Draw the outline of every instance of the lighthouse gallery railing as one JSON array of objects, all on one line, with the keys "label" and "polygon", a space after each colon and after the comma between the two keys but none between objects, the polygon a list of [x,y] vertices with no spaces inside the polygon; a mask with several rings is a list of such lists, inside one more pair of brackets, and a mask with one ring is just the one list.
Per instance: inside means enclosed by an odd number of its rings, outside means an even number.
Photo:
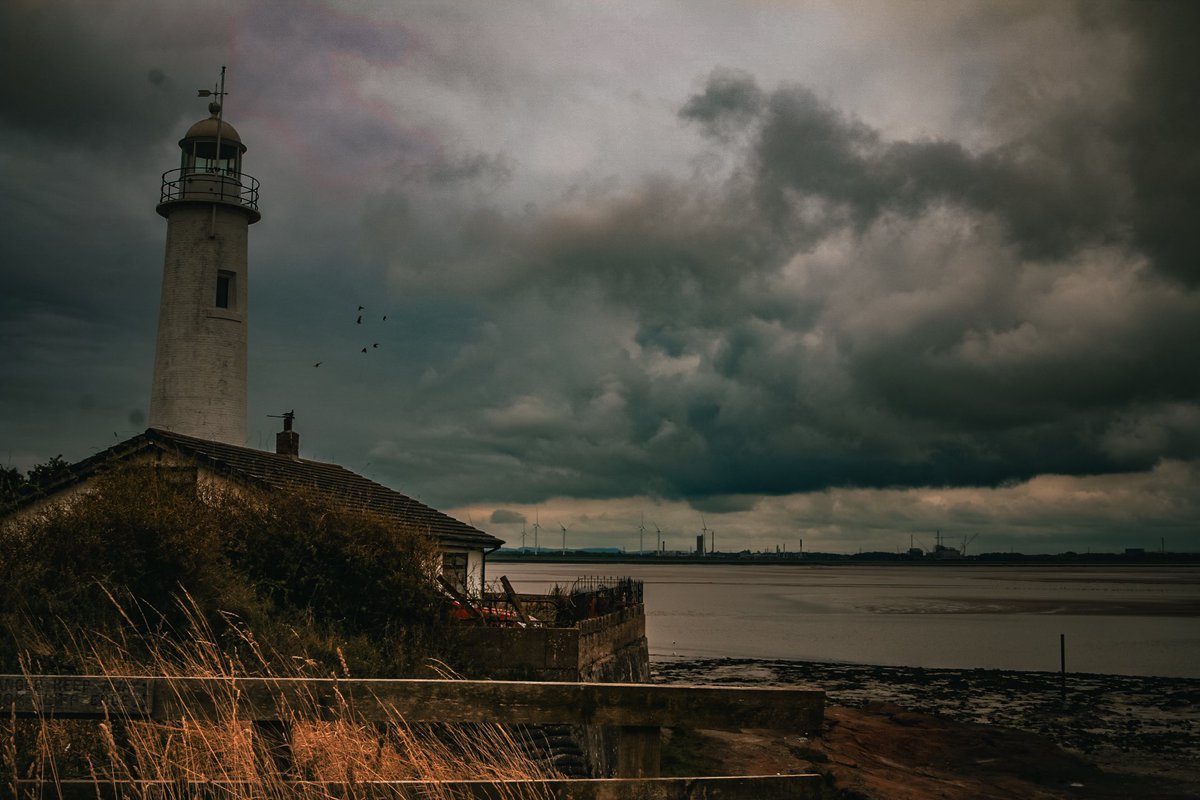
[{"label": "lighthouse gallery railing", "polygon": [[209,170],[184,167],[163,172],[160,199],[160,204],[174,201],[189,200],[214,201],[234,204],[257,212],[259,195],[259,180],[249,175],[228,170],[215,169]]}]

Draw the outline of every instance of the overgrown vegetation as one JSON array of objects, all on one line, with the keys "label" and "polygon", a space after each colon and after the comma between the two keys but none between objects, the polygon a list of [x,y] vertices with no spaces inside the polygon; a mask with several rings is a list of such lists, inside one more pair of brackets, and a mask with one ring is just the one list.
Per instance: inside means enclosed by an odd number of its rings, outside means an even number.
[{"label": "overgrown vegetation", "polygon": [[[439,556],[434,541],[419,529],[402,529],[370,513],[349,509],[311,492],[269,492],[199,483],[195,469],[125,464],[63,502],[23,512],[0,523],[0,673],[49,674],[154,675],[173,679],[263,677],[429,676],[428,666],[448,657],[447,607],[433,580]],[[0,775],[13,796],[54,796],[64,778],[86,778],[105,788],[140,777],[160,784],[122,784],[129,797],[208,797],[217,783],[230,798],[329,797],[321,781],[340,781],[353,786],[379,780],[507,780],[551,777],[502,726],[410,726],[396,714],[384,724],[361,721],[348,703],[331,709],[311,699],[278,699],[280,717],[291,731],[293,761],[283,766],[253,726],[239,715],[236,682],[229,682],[229,697],[217,701],[217,718],[190,715],[166,724],[111,718],[102,723],[47,719],[19,720],[0,714]],[[499,788],[497,797],[541,797],[537,790]],[[446,796],[435,784],[423,790],[430,798]]]},{"label": "overgrown vegetation", "polygon": [[[0,718],[0,786],[12,797],[57,797],[66,780],[85,779],[85,792],[147,800],[223,797],[249,799],[358,797],[376,781],[426,781],[419,795],[431,799],[461,796],[435,782],[461,780],[497,782],[493,797],[514,800],[543,800],[549,793],[541,786],[513,786],[502,783],[562,777],[527,754],[516,732],[497,725],[410,725],[392,708],[383,722],[363,720],[339,693],[333,704],[315,697],[280,692],[275,701],[278,717],[290,729],[290,759],[281,763],[271,739],[263,737],[239,710],[238,678],[252,674],[271,678],[300,678],[320,675],[319,665],[302,659],[281,661],[267,652],[248,628],[233,621],[213,630],[195,601],[185,596],[175,603],[172,615],[180,618],[183,627],[170,632],[116,631],[117,638],[79,634],[74,644],[76,660],[90,663],[118,687],[124,675],[160,675],[172,681],[197,677],[227,679],[214,696],[213,713],[198,714],[185,704],[180,718],[165,722],[134,721],[117,715],[103,721]],[[344,785],[344,792],[326,788],[325,781]],[[232,636],[240,647],[221,646]],[[130,638],[137,642],[137,651],[126,648]],[[125,625],[138,628],[130,614]],[[350,677],[343,662],[340,677]]]},{"label": "overgrown vegetation", "polygon": [[206,624],[223,633],[221,645],[235,652],[246,643],[228,633],[227,618],[254,630],[267,662],[301,657],[333,673],[344,655],[360,673],[379,677],[417,674],[428,657],[445,657],[444,604],[432,580],[437,548],[424,531],[398,528],[371,514],[344,508],[313,493],[221,489],[197,482],[194,470],[127,464],[98,479],[93,490],[36,512],[19,515],[0,524],[0,672],[17,672],[23,652],[28,656],[27,668],[38,673],[95,671],[94,654],[76,646],[80,630],[125,643],[130,654],[149,656],[152,641],[188,626],[177,599],[186,593]]}]

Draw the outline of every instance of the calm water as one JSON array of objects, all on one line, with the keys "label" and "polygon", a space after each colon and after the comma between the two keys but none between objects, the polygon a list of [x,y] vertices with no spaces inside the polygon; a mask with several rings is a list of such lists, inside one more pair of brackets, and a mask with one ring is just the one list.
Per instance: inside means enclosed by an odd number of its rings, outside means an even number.
[{"label": "calm water", "polygon": [[625,574],[644,581],[648,636],[652,658],[742,657],[935,667],[1059,670],[1059,634],[1066,634],[1068,671],[1200,678],[1200,568],[984,567],[891,567],[771,565],[622,565],[489,563],[489,578],[507,574],[520,591],[539,592],[582,575]]}]

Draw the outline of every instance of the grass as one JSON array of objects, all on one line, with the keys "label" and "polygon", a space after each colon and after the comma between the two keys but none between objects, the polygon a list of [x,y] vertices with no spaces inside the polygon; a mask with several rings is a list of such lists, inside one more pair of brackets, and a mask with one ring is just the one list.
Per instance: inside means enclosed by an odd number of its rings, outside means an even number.
[{"label": "grass", "polygon": [[[265,651],[248,629],[233,617],[225,622],[241,646],[225,648],[190,597],[180,603],[188,629],[159,634],[150,643],[139,633],[136,648],[127,640],[110,636],[78,637],[72,660],[89,663],[115,683],[124,675],[153,675],[173,679],[200,677],[228,679],[217,702],[217,714],[203,718],[189,713],[169,722],[148,722],[112,717],[99,723],[41,718],[20,720],[10,713],[0,723],[0,765],[9,797],[54,797],[65,780],[84,778],[98,787],[137,779],[161,782],[156,785],[130,783],[123,797],[169,800],[214,796],[212,783],[224,784],[219,797],[267,799],[355,796],[352,788],[335,795],[321,781],[361,786],[367,782],[409,780],[433,782],[421,796],[435,799],[453,796],[437,787],[440,782],[460,780],[507,781],[562,777],[527,754],[511,729],[492,725],[410,725],[393,709],[385,723],[365,722],[344,700],[318,713],[315,698],[279,699],[279,716],[291,730],[291,758],[281,765],[271,741],[238,715],[237,682],[238,677],[327,677],[316,662],[302,655],[285,659]],[[496,796],[515,799],[550,797],[543,788],[498,787]],[[339,677],[351,677],[343,657]],[[279,663],[292,663],[292,669],[280,671]],[[127,616],[130,631],[139,629]]]}]

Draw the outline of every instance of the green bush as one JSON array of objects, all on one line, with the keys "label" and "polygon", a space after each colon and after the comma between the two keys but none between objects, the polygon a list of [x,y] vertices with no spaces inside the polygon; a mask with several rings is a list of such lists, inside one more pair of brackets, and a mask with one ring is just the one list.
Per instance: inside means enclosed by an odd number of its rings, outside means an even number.
[{"label": "green bush", "polygon": [[444,657],[442,601],[432,582],[437,547],[421,530],[399,528],[375,515],[345,508],[315,493],[216,488],[197,483],[194,471],[144,465],[122,467],[96,480],[95,486],[64,503],[6,521],[0,531],[0,671],[15,671],[21,652],[33,658],[36,671],[90,670],[88,647],[80,647],[80,633],[122,641],[126,651],[138,652],[134,638],[156,639],[192,629],[188,617],[198,612],[214,630],[229,632],[229,647],[244,646],[246,639],[230,631],[228,620],[252,631],[267,658],[302,658],[326,671],[339,671],[343,653],[356,670],[375,675],[413,675],[426,657]]}]

